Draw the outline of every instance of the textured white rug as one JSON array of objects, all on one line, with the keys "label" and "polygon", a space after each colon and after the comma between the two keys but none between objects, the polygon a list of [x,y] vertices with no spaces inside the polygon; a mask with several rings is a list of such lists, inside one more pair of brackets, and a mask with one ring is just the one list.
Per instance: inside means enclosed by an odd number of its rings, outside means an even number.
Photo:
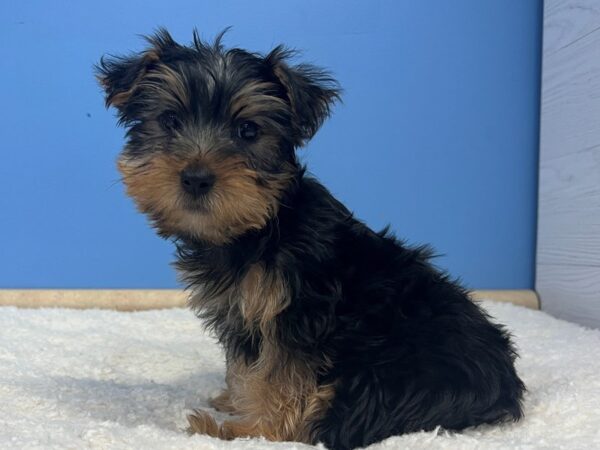
[{"label": "textured white rug", "polygon": [[[229,443],[203,436],[187,436],[185,415],[192,408],[208,408],[206,399],[218,393],[223,384],[224,366],[222,355],[214,340],[203,331],[201,322],[188,311],[180,309],[129,313],[95,310],[42,309],[31,310],[0,307],[0,448],[79,449],[269,449],[312,448],[301,444],[277,443],[246,439]],[[484,306],[513,332],[521,356],[517,367],[529,390],[525,404],[525,418],[522,422],[498,427],[481,427],[460,433],[437,432],[419,433],[391,438],[369,449],[508,449],[558,448],[573,449],[600,449],[600,330],[590,330],[552,318],[546,314],[510,305],[485,302]]]}]

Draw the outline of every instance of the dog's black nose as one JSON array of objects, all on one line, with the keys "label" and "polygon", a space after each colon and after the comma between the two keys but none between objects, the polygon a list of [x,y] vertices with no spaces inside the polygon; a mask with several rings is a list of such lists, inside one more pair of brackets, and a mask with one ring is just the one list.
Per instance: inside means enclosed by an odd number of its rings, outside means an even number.
[{"label": "dog's black nose", "polygon": [[209,192],[215,183],[215,176],[209,169],[202,167],[192,167],[184,169],[181,173],[181,182],[183,190],[195,198],[199,197]]}]

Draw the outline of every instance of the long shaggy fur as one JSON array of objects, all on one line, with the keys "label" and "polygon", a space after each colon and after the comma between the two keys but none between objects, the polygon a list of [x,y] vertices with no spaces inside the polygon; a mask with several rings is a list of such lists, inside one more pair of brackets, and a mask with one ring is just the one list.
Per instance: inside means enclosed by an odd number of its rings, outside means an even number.
[{"label": "long shaggy fur", "polygon": [[[516,354],[506,330],[491,321],[460,285],[430,264],[431,252],[427,247],[410,248],[386,230],[374,232],[356,218],[298,163],[294,150],[306,143],[317,131],[339,96],[339,87],[328,73],[311,65],[290,65],[292,53],[280,46],[265,56],[238,49],[225,50],[219,37],[213,45],[204,43],[195,32],[191,46],[181,46],[164,29],[148,39],[151,47],[139,54],[102,60],[97,72],[108,103],[118,109],[120,121],[128,127],[128,140],[119,162],[128,191],[161,235],[173,238],[177,247],[177,268],[191,292],[190,305],[215,333],[227,353],[227,388],[211,405],[233,416],[220,425],[208,414],[198,411],[190,416],[190,430],[226,439],[245,435],[324,444],[331,449],[349,449],[367,445],[398,434],[441,427],[456,430],[480,424],[520,419],[524,386],[513,368]],[[180,189],[179,174],[189,165],[207,167],[217,175],[214,187],[202,200],[192,200]],[[237,126],[250,120],[260,132],[256,138],[243,140],[236,136]]]}]

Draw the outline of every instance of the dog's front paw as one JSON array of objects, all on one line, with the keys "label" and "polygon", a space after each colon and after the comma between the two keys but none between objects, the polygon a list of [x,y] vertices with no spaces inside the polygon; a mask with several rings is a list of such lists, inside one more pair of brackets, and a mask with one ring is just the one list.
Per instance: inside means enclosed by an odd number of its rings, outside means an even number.
[{"label": "dog's front paw", "polygon": [[187,417],[189,425],[187,432],[190,434],[205,434],[214,437],[219,437],[219,426],[216,422],[214,418],[210,416],[207,412],[199,410],[194,410],[193,414],[189,414]]}]

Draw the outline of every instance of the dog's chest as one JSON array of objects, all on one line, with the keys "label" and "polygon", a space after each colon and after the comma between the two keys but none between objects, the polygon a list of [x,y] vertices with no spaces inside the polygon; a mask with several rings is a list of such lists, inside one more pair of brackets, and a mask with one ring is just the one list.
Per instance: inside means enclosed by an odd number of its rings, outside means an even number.
[{"label": "dog's chest", "polygon": [[254,264],[249,269],[236,287],[236,294],[239,304],[240,311],[247,328],[252,329],[258,328],[262,334],[271,334],[274,326],[274,319],[279,314],[289,305],[289,295],[282,277],[276,270],[268,270],[261,264]]},{"label": "dog's chest", "polygon": [[[194,289],[189,301],[191,307],[199,312],[201,317],[209,319],[217,328],[230,327],[237,329],[242,328],[251,334],[271,335],[274,331],[275,319],[290,303],[290,296],[284,280],[279,271],[265,268],[264,264],[255,263],[246,270],[243,276],[233,282],[225,289],[214,295],[208,287],[212,280],[208,280],[204,283],[199,283]],[[207,278],[205,274],[197,272],[192,275],[197,279]]]}]

